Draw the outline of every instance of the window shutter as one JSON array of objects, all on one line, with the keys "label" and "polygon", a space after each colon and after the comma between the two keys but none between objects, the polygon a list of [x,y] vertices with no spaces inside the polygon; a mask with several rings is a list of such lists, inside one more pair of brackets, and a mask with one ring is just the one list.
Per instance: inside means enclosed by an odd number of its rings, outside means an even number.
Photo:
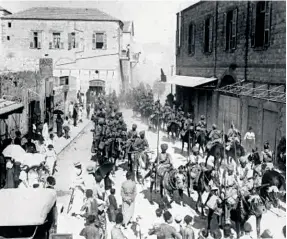
[{"label": "window shutter", "polygon": [[228,40],[227,31],[227,13],[224,13],[223,16],[223,44],[224,50],[227,50],[228,49],[227,44],[227,38]]},{"label": "window shutter", "polygon": [[209,47],[208,52],[212,52],[213,46],[213,17],[210,17],[209,22]]},{"label": "window shutter", "polygon": [[78,48],[79,48],[80,38],[80,34],[79,33],[75,33],[75,42],[76,40],[75,47]]},{"label": "window shutter", "polygon": [[38,44],[37,42],[38,46],[38,49],[41,49],[42,37],[43,32],[42,34],[42,32],[38,32]]},{"label": "window shutter", "polygon": [[93,33],[92,38],[92,49],[96,49],[96,35],[97,34]]},{"label": "window shutter", "polygon": [[269,46],[270,42],[270,34],[271,18],[271,1],[266,1],[265,4],[265,14],[264,31],[264,46]]},{"label": "window shutter", "polygon": [[194,46],[195,44],[195,24],[192,24],[192,32],[191,45]]},{"label": "window shutter", "polygon": [[205,38],[206,32],[205,19],[203,22],[203,35],[202,33],[203,37],[203,52],[205,52]]},{"label": "window shutter", "polygon": [[233,46],[232,44],[232,49],[235,49],[237,44],[237,36],[236,38],[237,34],[237,21],[238,11],[236,8],[233,12],[232,27],[232,40]]},{"label": "window shutter", "polygon": [[64,49],[64,43],[62,41],[60,44],[60,48],[63,49]]},{"label": "window shutter", "polygon": [[34,34],[31,30],[30,33],[30,48],[34,48]]},{"label": "window shutter", "polygon": [[71,50],[72,46],[72,34],[70,33],[68,33],[68,50]]},{"label": "window shutter", "polygon": [[107,48],[107,37],[106,33],[104,33],[103,37],[104,45],[103,43],[103,48],[101,49],[106,50]]},{"label": "window shutter", "polygon": [[251,47],[255,47],[255,39],[256,23],[256,5],[255,3],[251,3],[251,17],[252,15],[251,24]]}]

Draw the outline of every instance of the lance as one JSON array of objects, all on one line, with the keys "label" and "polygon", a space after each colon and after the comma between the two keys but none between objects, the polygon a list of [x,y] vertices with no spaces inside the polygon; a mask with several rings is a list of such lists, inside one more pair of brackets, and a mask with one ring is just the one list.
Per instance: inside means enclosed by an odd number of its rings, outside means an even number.
[{"label": "lance", "polygon": [[[156,157],[157,161],[156,164],[158,167],[159,161],[159,116],[160,104],[158,104],[158,108],[157,121],[157,159]],[[158,185],[157,178],[157,173],[156,171],[155,178],[155,188],[156,190]],[[158,92],[158,96],[157,98],[159,102],[159,90]]]},{"label": "lance", "polygon": [[[223,119],[223,154],[224,160],[226,156],[225,153],[225,112],[224,110]],[[224,192],[226,196],[226,180],[227,180],[226,176],[227,172],[227,167],[224,172]],[[224,224],[226,220],[227,209],[226,204],[226,203],[225,201],[224,206]]]}]

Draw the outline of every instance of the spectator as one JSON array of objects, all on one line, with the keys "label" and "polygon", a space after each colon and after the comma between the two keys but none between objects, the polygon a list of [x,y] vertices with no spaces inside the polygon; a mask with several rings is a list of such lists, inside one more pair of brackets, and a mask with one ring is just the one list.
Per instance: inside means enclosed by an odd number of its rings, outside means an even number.
[{"label": "spectator", "polygon": [[284,237],[285,239],[286,237],[286,225],[285,225],[282,230]]},{"label": "spectator", "polygon": [[123,233],[121,229],[121,227],[123,223],[123,215],[122,213],[118,213],[116,216],[115,221],[116,221],[116,225],[112,228],[111,233],[111,239],[127,239],[127,238]]},{"label": "spectator", "polygon": [[244,225],[244,235],[240,238],[243,239],[252,239],[251,235],[250,235],[252,231],[252,227],[250,223],[248,222],[247,221]]},{"label": "spectator", "polygon": [[78,109],[78,117],[79,123],[82,123],[83,121],[83,106],[81,103]]},{"label": "spectator", "polygon": [[69,120],[68,116],[66,116],[63,124],[64,136],[67,140],[68,139],[70,138],[69,133],[70,129],[69,124]]},{"label": "spectator", "polygon": [[48,149],[46,153],[46,161],[45,165],[46,165],[49,171],[50,176],[54,174],[55,170],[57,157],[53,145],[49,144],[48,147]]},{"label": "spectator", "polygon": [[187,215],[184,217],[184,221],[186,225],[187,226],[183,227],[181,232],[182,234],[182,238],[185,239],[195,239],[195,237],[193,229],[191,223],[192,225],[193,218],[191,216]]},{"label": "spectator", "polygon": [[136,185],[134,181],[132,181],[132,171],[131,173],[130,171],[126,173],[126,177],[127,181],[125,181],[122,185],[121,189],[122,203],[122,210],[124,218],[124,223],[125,229],[130,222],[133,216],[134,212],[135,202],[135,198],[137,193],[136,189]]},{"label": "spectator", "polygon": [[64,122],[60,114],[57,114],[56,122],[57,130],[57,135],[59,138],[62,137],[63,131],[63,124]]},{"label": "spectator", "polygon": [[87,118],[88,119],[90,119],[90,111],[91,107],[89,102],[86,106]]},{"label": "spectator", "polygon": [[182,223],[181,225],[182,219],[180,215],[177,215],[175,218],[174,222],[174,226],[177,232],[181,233],[182,229]]},{"label": "spectator", "polygon": [[16,131],[15,134],[16,136],[14,140],[14,144],[16,145],[20,145],[21,146],[22,139],[21,136],[21,132],[20,131]]},{"label": "spectator", "polygon": [[94,215],[89,215],[87,219],[87,222],[84,229],[80,232],[80,236],[82,236],[86,238],[87,239],[101,239],[101,237],[99,229],[97,226],[98,225],[99,227],[99,223],[96,220],[96,216]]},{"label": "spectator", "polygon": [[46,188],[51,189],[55,189],[56,181],[54,177],[50,176],[48,176],[46,180]]},{"label": "spectator", "polygon": [[210,238],[208,230],[204,228],[205,229],[202,229],[199,233],[198,239],[205,239],[206,238],[211,239],[211,236]]},{"label": "spectator", "polygon": [[74,107],[73,102],[70,102],[69,109],[69,118],[73,118],[73,113]]},{"label": "spectator", "polygon": [[163,212],[161,208],[157,208],[159,209],[155,209],[157,210],[155,211],[157,219],[156,218],[155,224],[161,224],[163,222],[161,218],[163,214]]},{"label": "spectator", "polygon": [[42,131],[42,135],[45,141],[47,141],[49,138],[49,132],[48,123],[48,119],[46,118],[44,122],[44,123]]},{"label": "spectator", "polygon": [[108,197],[109,204],[108,211],[110,222],[115,222],[116,216],[116,215],[118,208],[117,201],[115,197],[115,190],[116,189],[112,188],[110,190],[110,195]]},{"label": "spectator", "polygon": [[45,154],[47,150],[46,149],[42,135],[38,141],[37,140],[38,143],[36,147],[37,148],[37,152],[41,154]]},{"label": "spectator", "polygon": [[14,164],[11,158],[10,157],[7,161],[6,166],[6,177],[5,184],[4,188],[15,188],[15,173]]},{"label": "spectator", "polygon": [[255,134],[252,129],[252,127],[249,127],[249,128],[244,137],[244,138],[246,145],[246,149],[248,153],[251,153],[255,146]]},{"label": "spectator", "polygon": [[31,137],[30,136],[27,140],[27,143],[25,143],[24,148],[27,153],[35,153],[37,152],[36,147],[36,146],[32,141]]},{"label": "spectator", "polygon": [[97,216],[98,212],[98,207],[96,199],[93,196],[93,191],[91,189],[87,189],[86,192],[86,197],[85,202],[81,210],[81,211],[85,211],[84,212],[83,216],[87,218],[91,215]]},{"label": "spectator", "polygon": [[73,110],[72,118],[73,118],[75,128],[77,126],[78,114],[78,108],[77,104],[75,104]]},{"label": "spectator", "polygon": [[104,179],[105,191],[110,191],[112,187],[114,184],[114,183],[110,178],[109,176],[110,174],[111,173],[107,173]]},{"label": "spectator", "polygon": [[46,146],[51,145],[54,147],[55,146],[54,141],[54,135],[52,132],[49,136],[49,138],[50,139],[46,140]]},{"label": "spectator", "polygon": [[161,223],[160,225],[156,225],[150,230],[149,231],[149,235],[156,235],[158,239],[163,238],[169,238],[182,239],[182,236],[177,232],[175,228],[170,225],[171,223],[172,225],[173,219],[171,214],[169,211],[165,211],[163,215],[165,222],[166,223]]}]

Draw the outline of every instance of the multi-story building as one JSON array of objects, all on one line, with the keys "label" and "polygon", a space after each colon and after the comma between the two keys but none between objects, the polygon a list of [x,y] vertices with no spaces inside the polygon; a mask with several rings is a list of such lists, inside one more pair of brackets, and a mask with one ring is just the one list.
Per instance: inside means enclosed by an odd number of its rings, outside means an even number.
[{"label": "multi-story building", "polygon": [[2,68],[13,71],[22,70],[39,70],[39,58],[53,58],[53,75],[57,77],[68,77],[72,76],[72,79],[77,79],[77,89],[84,93],[91,87],[98,91],[103,89],[107,92],[114,90],[118,92],[123,85],[125,79],[121,62],[123,57],[121,53],[123,48],[122,39],[124,25],[122,21],[96,9],[54,8],[34,8],[2,17]]},{"label": "multi-story building", "polygon": [[206,116],[210,128],[212,123],[217,123],[219,128],[222,128],[224,123],[226,131],[233,122],[243,135],[250,125],[255,132],[257,145],[261,148],[264,142],[268,140],[274,149],[279,139],[286,134],[286,113],[285,109],[286,93],[286,65],[285,61],[286,53],[286,3],[282,1],[265,1],[261,2],[245,1],[201,1],[187,8],[177,14],[176,51],[176,75],[173,81],[177,86],[177,98],[186,108],[185,110],[192,112],[196,121],[202,115]]}]

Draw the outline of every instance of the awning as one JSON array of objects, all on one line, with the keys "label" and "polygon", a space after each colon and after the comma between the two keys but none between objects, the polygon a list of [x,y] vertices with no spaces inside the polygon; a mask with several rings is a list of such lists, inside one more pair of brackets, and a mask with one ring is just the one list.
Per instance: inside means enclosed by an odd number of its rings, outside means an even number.
[{"label": "awning", "polygon": [[16,113],[21,113],[24,107],[23,103],[21,103],[10,101],[4,99],[0,99],[0,117],[4,115],[6,115]]},{"label": "awning", "polygon": [[255,85],[251,82],[239,82],[217,89],[218,92],[230,94],[238,96],[244,96],[275,102],[282,103],[286,104],[286,97],[285,86],[281,85],[270,87],[267,84]]},{"label": "awning", "polygon": [[31,226],[42,225],[45,221],[49,212],[50,212],[56,202],[57,195],[55,191],[50,189],[45,189],[39,188],[35,189],[31,188],[23,189],[16,188],[18,189],[10,189],[0,190],[0,202],[1,200],[0,209],[1,214],[0,221],[0,226]]},{"label": "awning", "polygon": [[168,83],[177,85],[187,87],[194,87],[199,86],[216,81],[218,79],[216,78],[207,78],[203,77],[187,76],[176,75],[172,77],[170,81],[166,82]]}]

